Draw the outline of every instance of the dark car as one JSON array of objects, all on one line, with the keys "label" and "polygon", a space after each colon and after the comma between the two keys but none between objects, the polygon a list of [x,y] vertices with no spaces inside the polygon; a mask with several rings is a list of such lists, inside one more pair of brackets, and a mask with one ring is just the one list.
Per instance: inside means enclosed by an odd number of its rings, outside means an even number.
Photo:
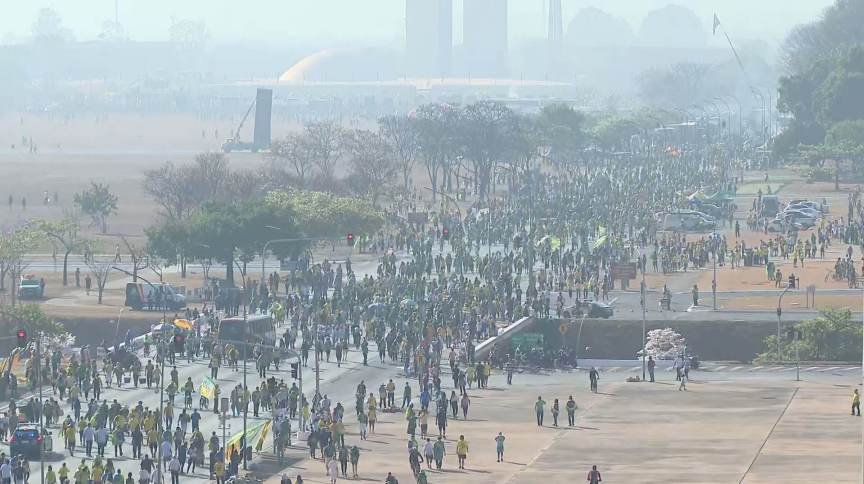
[{"label": "dark car", "polygon": [[596,301],[581,301],[579,304],[571,306],[563,310],[561,315],[566,318],[573,318],[582,317],[587,312],[586,317],[593,318],[602,318],[606,319],[611,317],[615,314],[612,305]]},{"label": "dark car", "polygon": [[34,425],[19,425],[9,440],[10,450],[10,455],[23,455],[29,457],[36,457],[38,460],[43,443],[43,438],[39,433],[38,428]]}]

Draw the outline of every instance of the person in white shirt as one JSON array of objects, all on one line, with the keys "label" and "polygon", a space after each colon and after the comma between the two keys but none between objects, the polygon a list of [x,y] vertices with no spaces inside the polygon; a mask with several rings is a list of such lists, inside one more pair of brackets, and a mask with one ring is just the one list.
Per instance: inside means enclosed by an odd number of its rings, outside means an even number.
[{"label": "person in white shirt", "polygon": [[150,473],[145,469],[141,468],[139,472],[139,483],[142,484],[149,484],[150,482]]},{"label": "person in white shirt", "polygon": [[5,460],[0,467],[0,478],[3,484],[11,483],[12,475],[12,466],[10,460]]},{"label": "person in white shirt", "polygon": [[331,484],[336,484],[338,476],[339,469],[338,467],[338,463],[337,459],[333,458],[327,463],[329,476],[330,476]]}]

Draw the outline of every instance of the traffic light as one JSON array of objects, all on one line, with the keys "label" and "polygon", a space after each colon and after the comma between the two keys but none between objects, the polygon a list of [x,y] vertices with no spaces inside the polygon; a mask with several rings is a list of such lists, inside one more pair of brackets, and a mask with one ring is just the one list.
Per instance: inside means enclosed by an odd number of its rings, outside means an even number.
[{"label": "traffic light", "polygon": [[446,227],[444,227],[442,231],[442,236],[444,240],[449,240],[450,232],[449,234],[449,229]]},{"label": "traffic light", "polygon": [[17,347],[22,348],[26,347],[27,343],[27,335],[25,330],[21,329],[19,329],[16,334],[17,338]]},{"label": "traffic light", "polygon": [[347,242],[350,247],[353,247],[355,243],[355,241],[353,233],[348,233],[347,236]]},{"label": "traffic light", "polygon": [[295,363],[291,363],[291,376],[293,379],[297,379],[299,375],[299,366],[300,366],[299,362]]}]

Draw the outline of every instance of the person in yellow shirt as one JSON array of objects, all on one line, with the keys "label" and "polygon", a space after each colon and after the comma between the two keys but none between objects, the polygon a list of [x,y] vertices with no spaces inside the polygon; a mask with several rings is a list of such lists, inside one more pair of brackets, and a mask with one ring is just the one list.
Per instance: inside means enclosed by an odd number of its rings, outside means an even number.
[{"label": "person in yellow shirt", "polygon": [[71,456],[73,457],[76,443],[76,432],[74,426],[70,425],[65,429],[64,434],[64,439],[66,443],[66,446],[69,450]]},{"label": "person in yellow shirt", "polygon": [[465,439],[464,435],[460,435],[459,439],[457,443],[456,451],[459,465],[459,469],[465,469],[465,461],[467,457],[468,449],[468,444]]},{"label": "person in yellow shirt", "polygon": [[103,467],[101,463],[97,458],[93,465],[91,472],[91,476],[92,482],[97,483],[101,482],[104,471]]},{"label": "person in yellow shirt", "polygon": [[215,463],[214,468],[214,473],[216,481],[216,484],[223,484],[224,480],[223,480],[225,473],[225,463],[220,460]]},{"label": "person in yellow shirt", "polygon": [[46,471],[45,476],[45,480],[46,484],[57,484],[57,477],[51,465],[49,465]]},{"label": "person in yellow shirt", "polygon": [[59,477],[61,482],[67,482],[68,480],[69,472],[70,472],[65,462],[64,462],[58,470],[58,475]]},{"label": "person in yellow shirt", "polygon": [[852,403],[852,415],[856,415],[857,411],[857,416],[861,417],[860,410],[860,395],[858,389],[853,390]]}]

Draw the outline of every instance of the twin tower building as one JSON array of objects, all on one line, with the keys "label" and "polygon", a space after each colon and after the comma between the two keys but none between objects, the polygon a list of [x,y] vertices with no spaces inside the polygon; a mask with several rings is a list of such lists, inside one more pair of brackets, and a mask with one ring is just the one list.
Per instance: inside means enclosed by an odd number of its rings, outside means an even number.
[{"label": "twin tower building", "polygon": [[411,77],[436,77],[495,78],[508,77],[508,9],[507,0],[462,0],[462,43],[454,47],[454,0],[406,0],[406,76]]}]

